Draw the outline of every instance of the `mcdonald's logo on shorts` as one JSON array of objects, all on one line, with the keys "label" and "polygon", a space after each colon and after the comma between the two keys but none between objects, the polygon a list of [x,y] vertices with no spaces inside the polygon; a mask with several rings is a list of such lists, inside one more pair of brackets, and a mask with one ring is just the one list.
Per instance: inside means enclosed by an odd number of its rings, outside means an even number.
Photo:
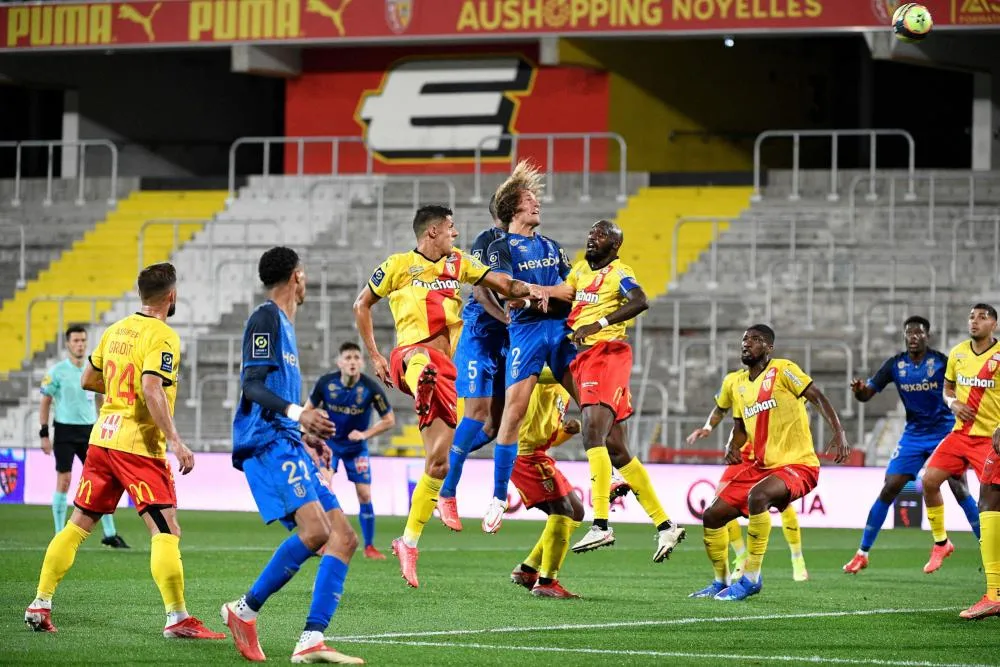
[{"label": "mcdonald's logo on shorts", "polygon": [[136,505],[155,501],[155,496],[152,492],[150,487],[146,482],[142,481],[141,482],[129,484],[128,489],[135,502]]},{"label": "mcdonald's logo on shorts", "polygon": [[87,479],[82,479],[79,484],[76,496],[78,499],[82,499],[84,503],[89,504],[90,502],[92,491],[92,481]]}]

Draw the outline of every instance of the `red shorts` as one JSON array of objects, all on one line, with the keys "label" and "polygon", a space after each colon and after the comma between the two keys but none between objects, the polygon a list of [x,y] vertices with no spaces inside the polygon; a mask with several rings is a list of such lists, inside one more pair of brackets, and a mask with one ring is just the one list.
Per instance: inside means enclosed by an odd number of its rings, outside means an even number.
[{"label": "red shorts", "polygon": [[426,350],[431,362],[437,366],[438,374],[430,410],[427,415],[420,416],[418,424],[421,429],[426,428],[436,419],[440,419],[453,429],[457,426],[457,403],[458,399],[456,386],[457,370],[451,358],[441,352],[422,344],[415,344],[395,348],[390,355],[390,378],[394,385],[403,393],[413,396],[405,380],[404,356],[413,348],[422,348]]},{"label": "red shorts", "polygon": [[979,478],[981,485],[1000,485],[1000,458],[992,448],[986,459],[981,473]]},{"label": "red shorts", "polygon": [[561,499],[569,494],[574,489],[566,478],[555,466],[555,461],[545,451],[537,451],[530,455],[518,455],[512,472],[511,479],[520,494],[526,508],[530,508],[540,504]]},{"label": "red shorts", "polygon": [[716,497],[740,511],[742,515],[748,516],[748,498],[750,491],[756,484],[773,475],[781,480],[790,491],[790,500],[796,500],[805,496],[817,486],[819,474],[819,467],[799,464],[795,464],[768,469],[759,468],[752,462],[746,462],[729,466],[720,482]]},{"label": "red shorts", "polygon": [[82,472],[75,499],[75,505],[82,510],[103,514],[113,514],[123,493],[127,492],[140,515],[150,506],[176,506],[176,497],[174,481],[169,462],[165,459],[152,458],[91,444]]},{"label": "red shorts", "polygon": [[992,452],[992,438],[988,436],[972,436],[956,431],[951,431],[938,445],[926,464],[927,469],[932,467],[947,471],[952,475],[963,475],[970,466],[980,477],[984,471],[987,457]]},{"label": "red shorts", "polygon": [[630,383],[633,360],[630,344],[623,341],[602,341],[578,354],[570,366],[571,373],[577,388],[581,406],[604,404],[614,412],[616,423],[629,419],[633,412],[631,402]]}]

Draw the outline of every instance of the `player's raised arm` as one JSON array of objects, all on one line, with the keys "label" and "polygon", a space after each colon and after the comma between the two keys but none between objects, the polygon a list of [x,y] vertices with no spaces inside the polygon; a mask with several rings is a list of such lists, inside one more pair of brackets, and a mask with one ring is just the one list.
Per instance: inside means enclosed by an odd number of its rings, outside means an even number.
[{"label": "player's raised arm", "polygon": [[693,446],[697,440],[708,437],[713,431],[724,419],[726,412],[717,406],[714,407],[703,426],[697,428],[688,435],[685,443],[689,446]]},{"label": "player's raised arm", "polygon": [[[382,297],[374,291],[370,284],[363,288],[357,297],[353,305],[353,309],[356,325],[362,340],[371,359],[376,376],[387,386],[393,386],[390,377],[390,369],[388,360],[380,353],[374,335],[374,327],[371,309]],[[381,266],[373,275],[372,282],[377,278],[381,281],[385,280],[384,270]]]},{"label": "player's raised arm", "polygon": [[870,379],[866,381],[856,377],[851,384],[851,389],[855,399],[861,402],[867,402],[888,385],[893,382],[893,371],[894,357],[886,360],[876,373]]},{"label": "player's raised arm", "polygon": [[473,297],[483,308],[486,313],[496,320],[502,322],[507,322],[507,316],[495,293],[491,290],[481,285],[477,285],[473,287]]}]

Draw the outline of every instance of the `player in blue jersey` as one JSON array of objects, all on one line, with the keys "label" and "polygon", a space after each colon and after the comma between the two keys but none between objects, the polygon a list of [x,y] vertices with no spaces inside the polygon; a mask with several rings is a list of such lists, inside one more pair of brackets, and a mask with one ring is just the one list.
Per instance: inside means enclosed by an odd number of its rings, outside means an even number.
[{"label": "player in blue jersey", "polygon": [[[576,400],[577,393],[569,369],[577,350],[568,337],[570,330],[566,322],[570,305],[556,300],[549,304],[535,304],[529,299],[522,299],[510,310],[509,345],[505,367],[505,404],[498,432],[494,460],[494,494],[482,523],[483,532],[494,533],[500,528],[507,505],[507,489],[517,452],[519,430],[539,374],[546,365]],[[540,223],[540,197],[543,187],[539,172],[526,161],[521,161],[512,174],[495,192],[497,218],[508,225],[508,235],[490,244],[487,259],[492,270],[522,281],[543,286],[558,286],[569,276],[571,265],[565,252],[558,242],[535,232]]]},{"label": "player in blue jersey", "polygon": [[[486,445],[496,436],[504,406],[504,367],[508,342],[507,329],[507,317],[497,295],[484,285],[475,285],[462,312],[463,329],[456,348],[454,360],[458,373],[457,389],[459,398],[464,399],[464,415],[456,430],[449,456],[449,470],[440,492],[438,508],[442,522],[452,530],[461,531],[462,527],[457,508],[456,492],[465,461],[470,453]],[[481,262],[488,262],[488,248],[495,241],[505,236],[508,225],[497,218],[495,194],[489,201],[489,211],[494,225],[478,234],[471,247],[472,255]],[[502,467],[510,454],[501,449],[494,452],[495,462]]]},{"label": "player in blue jersey", "polygon": [[[941,440],[950,433],[954,425],[954,416],[944,401],[943,392],[947,355],[928,347],[930,322],[921,316],[912,316],[904,324],[904,335],[907,351],[887,359],[875,375],[866,381],[855,379],[851,386],[855,399],[865,403],[890,384],[895,384],[906,413],[906,427],[887,468],[884,485],[868,516],[859,550],[843,568],[846,573],[855,574],[868,566],[870,551],[894,501],[907,482],[914,480]],[[964,478],[954,477],[948,480],[954,496],[963,509],[975,533],[979,538],[979,519],[976,501],[970,494]]]},{"label": "player in blue jersey", "polygon": [[362,659],[347,656],[326,645],[323,635],[339,603],[350,560],[359,542],[332,492],[321,482],[320,474],[306,450],[306,445],[317,450],[326,461],[331,455],[323,441],[334,435],[334,427],[323,410],[301,406],[301,378],[294,323],[298,307],[305,301],[306,275],[296,252],[288,248],[276,246],[263,254],[258,265],[259,277],[268,292],[268,300],[251,314],[243,336],[242,392],[233,423],[233,466],[244,472],[263,520],[269,524],[278,519],[287,529],[299,528],[280,545],[248,592],[236,601],[224,604],[220,612],[240,653],[250,661],[265,661],[256,629],[257,615],[265,601],[287,583],[306,560],[325,549],[317,571],[309,614],[291,658],[292,663],[317,663],[364,664]]},{"label": "player in blue jersey", "polygon": [[[315,407],[325,410],[335,429],[335,433],[326,443],[332,453],[329,470],[335,473],[343,459],[348,479],[354,483],[360,507],[359,520],[364,541],[364,557],[384,561],[386,557],[374,546],[375,515],[371,499],[371,475],[367,440],[394,427],[395,417],[385,393],[375,380],[361,372],[364,364],[360,348],[356,343],[348,341],[340,346],[337,364],[340,371],[323,375],[316,383],[306,407]],[[381,418],[372,426],[371,417],[373,407]]]}]

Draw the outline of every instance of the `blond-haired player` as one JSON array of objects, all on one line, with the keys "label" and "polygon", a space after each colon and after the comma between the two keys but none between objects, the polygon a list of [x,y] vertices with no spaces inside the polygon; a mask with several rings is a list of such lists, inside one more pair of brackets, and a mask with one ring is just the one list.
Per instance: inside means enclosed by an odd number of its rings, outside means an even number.
[{"label": "blond-haired player", "polygon": [[177,297],[175,268],[169,263],[151,265],[138,274],[138,289],[142,304],[141,310],[108,326],[85,368],[81,383],[84,388],[104,395],[104,401],[90,437],[90,445],[75,498],[76,507],[68,523],[50,542],[43,561],[36,597],[25,612],[25,623],[35,631],[56,632],[51,619],[52,600],[56,587],[72,566],[78,549],[104,514],[113,514],[123,493],[127,492],[151,534],[150,570],[165,605],[167,619],[163,634],[166,638],[225,639],[225,635],[210,630],[186,611],[173,475],[166,454],[167,447],[176,456],[181,474],[187,474],[194,468],[194,457],[177,432],[173,419],[180,354],[180,338],[165,321],[174,313]]},{"label": "blond-haired player", "polygon": [[[458,234],[449,208],[431,205],[419,208],[412,223],[418,246],[412,251],[392,255],[377,268],[355,302],[354,309],[357,326],[379,379],[414,397],[426,456],[425,472],[412,494],[410,511],[404,534],[392,542],[394,552],[400,560],[402,576],[411,587],[419,587],[416,566],[418,555],[417,545],[424,526],[432,514],[448,467],[448,454],[453,442],[457,418],[456,370],[452,357],[462,329],[460,288],[462,284],[482,285],[511,298],[544,295],[537,287],[492,271],[473,257],[453,247]],[[396,329],[396,346],[388,360],[381,354],[375,340],[371,308],[382,298],[388,298]]]}]

